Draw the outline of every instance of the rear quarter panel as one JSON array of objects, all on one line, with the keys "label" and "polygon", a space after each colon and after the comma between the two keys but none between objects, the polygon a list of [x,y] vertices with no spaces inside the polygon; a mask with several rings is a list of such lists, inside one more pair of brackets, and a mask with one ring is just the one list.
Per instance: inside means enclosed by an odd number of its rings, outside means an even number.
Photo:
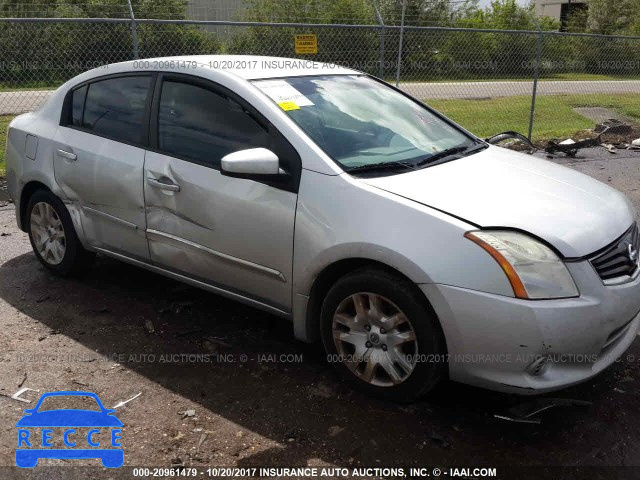
[{"label": "rear quarter panel", "polygon": [[[19,211],[22,192],[27,183],[34,181],[44,184],[58,196],[62,193],[55,183],[53,164],[53,145],[52,140],[59,125],[48,118],[42,118],[36,111],[18,116],[9,125],[7,141],[7,147],[6,170],[9,194],[16,206],[17,214]],[[26,143],[28,134],[37,137],[37,146],[34,159],[28,158],[25,154]],[[18,225],[22,227],[18,214]]]}]

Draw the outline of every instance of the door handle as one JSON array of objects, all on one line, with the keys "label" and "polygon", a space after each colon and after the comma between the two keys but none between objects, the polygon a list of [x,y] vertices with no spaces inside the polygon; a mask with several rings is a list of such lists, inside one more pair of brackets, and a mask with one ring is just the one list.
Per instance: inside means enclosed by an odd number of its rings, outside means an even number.
[{"label": "door handle", "polygon": [[180,185],[173,183],[165,183],[155,178],[147,177],[147,183],[153,187],[168,191],[176,192],[180,192]]},{"label": "door handle", "polygon": [[78,160],[77,159],[77,155],[71,152],[66,151],[61,149],[57,149],[56,152],[59,156],[67,160],[74,161]]}]

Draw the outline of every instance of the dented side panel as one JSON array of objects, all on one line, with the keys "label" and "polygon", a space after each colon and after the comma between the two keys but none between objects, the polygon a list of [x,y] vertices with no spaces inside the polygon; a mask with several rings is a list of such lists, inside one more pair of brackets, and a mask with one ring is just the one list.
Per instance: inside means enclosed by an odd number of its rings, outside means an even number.
[{"label": "dented side panel", "polygon": [[[144,212],[143,177],[144,149],[124,144],[66,127],[60,127],[56,133],[52,155],[56,182],[64,193],[65,199],[81,217],[87,243],[92,247],[104,248],[126,254],[142,260],[149,260],[148,244],[145,236],[146,220]],[[76,155],[75,160],[69,158],[64,152]]]},{"label": "dented side panel", "polygon": [[[153,152],[147,152],[145,163],[145,192],[147,215],[147,232],[152,260],[155,265],[189,275],[202,281],[241,293],[285,311],[290,311],[294,223],[297,195],[255,181],[224,176],[218,170]],[[147,182],[149,178],[168,184],[179,186],[179,191],[166,190],[152,182]]]}]

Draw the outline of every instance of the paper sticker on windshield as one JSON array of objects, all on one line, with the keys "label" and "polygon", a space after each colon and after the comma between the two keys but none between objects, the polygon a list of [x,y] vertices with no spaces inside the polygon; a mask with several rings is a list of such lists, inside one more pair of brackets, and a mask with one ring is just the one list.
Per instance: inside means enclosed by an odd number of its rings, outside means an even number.
[{"label": "paper sticker on windshield", "polygon": [[282,103],[286,103],[291,102],[299,107],[315,105],[309,99],[296,89],[285,81],[281,80],[275,80],[273,81],[267,81],[257,82],[256,84],[264,93],[275,101],[278,105],[282,106]]},{"label": "paper sticker on windshield", "polygon": [[298,110],[301,108],[295,102],[289,101],[284,101],[286,102],[281,102],[277,104],[285,111],[294,110]]}]

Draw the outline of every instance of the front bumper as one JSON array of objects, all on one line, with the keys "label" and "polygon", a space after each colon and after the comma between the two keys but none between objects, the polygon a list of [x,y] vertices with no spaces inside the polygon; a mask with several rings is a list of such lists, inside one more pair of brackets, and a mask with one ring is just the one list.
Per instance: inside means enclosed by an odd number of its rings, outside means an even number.
[{"label": "front bumper", "polygon": [[[636,339],[640,323],[640,277],[628,283],[611,287],[605,286],[587,261],[566,264],[581,292],[578,298],[550,300],[524,300],[438,284],[420,285],[440,319],[447,343],[450,379],[490,389],[525,394],[537,394],[564,388],[591,378],[615,362]],[[536,362],[543,357],[549,360],[536,370]]]}]

